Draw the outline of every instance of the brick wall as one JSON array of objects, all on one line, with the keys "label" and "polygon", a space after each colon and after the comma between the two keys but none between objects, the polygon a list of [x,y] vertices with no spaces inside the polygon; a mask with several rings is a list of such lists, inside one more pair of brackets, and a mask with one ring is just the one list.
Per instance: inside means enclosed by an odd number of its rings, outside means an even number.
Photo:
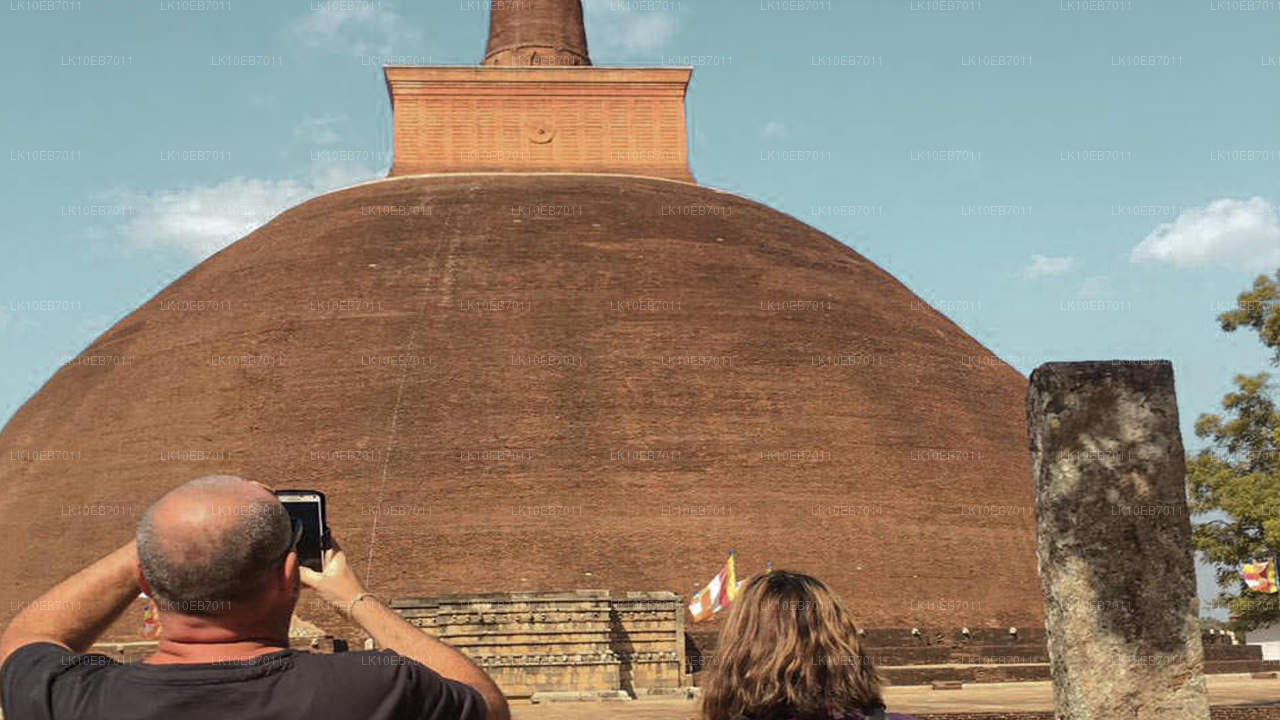
[{"label": "brick wall", "polygon": [[462,172],[550,172],[621,173],[693,181],[688,165],[684,98],[690,75],[689,68],[509,67],[391,67],[384,70],[393,104],[394,157],[391,175]]}]

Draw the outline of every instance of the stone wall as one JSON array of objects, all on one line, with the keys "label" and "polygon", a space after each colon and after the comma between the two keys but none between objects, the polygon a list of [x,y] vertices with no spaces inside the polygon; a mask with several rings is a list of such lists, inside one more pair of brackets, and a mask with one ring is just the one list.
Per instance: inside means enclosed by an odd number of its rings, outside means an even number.
[{"label": "stone wall", "polygon": [[917,720],[1053,720],[1053,712],[936,712],[936,714],[922,715],[912,715]]},{"label": "stone wall", "polygon": [[[920,714],[913,716],[919,720],[1054,720],[1053,712],[1038,712],[1024,711],[1018,712],[941,713],[931,714]],[[1211,720],[1280,720],[1280,707],[1245,707],[1224,706],[1211,708],[1210,713]]]},{"label": "stone wall", "polygon": [[[862,647],[885,678],[893,685],[926,685],[933,681],[954,680],[968,684],[998,682],[1040,681],[1051,679],[1045,629],[1021,627],[1016,635],[1009,635],[1007,627],[971,628],[966,636],[960,628],[920,628],[919,635],[913,635],[910,628],[868,628],[861,639]],[[1211,674],[1249,673],[1275,669],[1263,661],[1261,648],[1251,645],[1232,645],[1226,636],[1205,634],[1213,641],[1204,646],[1205,672]],[[692,686],[704,683],[705,669],[716,659],[718,630],[714,622],[686,628],[686,667]]]},{"label": "stone wall", "polygon": [[1211,707],[1210,715],[1212,720],[1280,720],[1280,707]]},{"label": "stone wall", "polygon": [[572,693],[607,696],[625,692],[633,697],[676,690],[684,685],[684,647],[683,606],[678,596],[668,592],[615,592],[586,590],[549,593],[500,593],[395,599],[390,605],[406,619],[467,654],[490,673],[509,697],[526,697],[538,693]]}]

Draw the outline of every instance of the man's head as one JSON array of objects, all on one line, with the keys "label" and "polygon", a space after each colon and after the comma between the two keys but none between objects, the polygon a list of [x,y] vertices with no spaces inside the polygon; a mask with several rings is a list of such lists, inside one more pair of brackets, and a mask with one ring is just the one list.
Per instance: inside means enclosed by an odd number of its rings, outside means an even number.
[{"label": "man's head", "polygon": [[255,619],[287,622],[297,598],[298,586],[296,555],[291,553],[292,529],[287,510],[264,486],[233,476],[212,476],[195,479],[167,493],[146,510],[137,526],[137,550],[143,585],[163,612],[206,618],[234,617],[251,622]]}]

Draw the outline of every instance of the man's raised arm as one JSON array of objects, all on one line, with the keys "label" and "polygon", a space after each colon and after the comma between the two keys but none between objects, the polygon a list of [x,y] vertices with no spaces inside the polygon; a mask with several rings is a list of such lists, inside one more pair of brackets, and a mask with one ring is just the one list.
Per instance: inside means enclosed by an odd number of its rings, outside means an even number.
[{"label": "man's raised arm", "polygon": [[0,637],[0,666],[14,650],[31,643],[47,642],[63,646],[77,653],[86,651],[93,643],[127,608],[139,593],[135,572],[137,561],[136,543],[132,541],[60,583],[23,608],[13,619]]},{"label": "man's raised arm", "polygon": [[510,712],[504,695],[487,673],[460,652],[408,623],[397,613],[368,594],[346,561],[345,555],[335,544],[335,550],[326,551],[323,574],[301,568],[302,581],[358,623],[381,647],[389,649],[429,667],[443,677],[466,685],[476,690],[484,698],[487,709],[486,720],[510,720]]}]

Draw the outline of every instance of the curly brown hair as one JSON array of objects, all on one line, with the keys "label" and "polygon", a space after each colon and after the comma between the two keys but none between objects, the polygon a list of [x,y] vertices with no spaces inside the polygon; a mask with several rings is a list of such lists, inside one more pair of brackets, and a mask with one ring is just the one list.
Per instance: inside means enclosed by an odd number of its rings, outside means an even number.
[{"label": "curly brown hair", "polygon": [[882,706],[882,680],[869,657],[864,654],[851,615],[840,598],[821,581],[807,575],[782,570],[755,576],[744,583],[719,634],[718,649],[707,670],[700,715],[700,720],[827,720],[844,712],[873,710]]}]

